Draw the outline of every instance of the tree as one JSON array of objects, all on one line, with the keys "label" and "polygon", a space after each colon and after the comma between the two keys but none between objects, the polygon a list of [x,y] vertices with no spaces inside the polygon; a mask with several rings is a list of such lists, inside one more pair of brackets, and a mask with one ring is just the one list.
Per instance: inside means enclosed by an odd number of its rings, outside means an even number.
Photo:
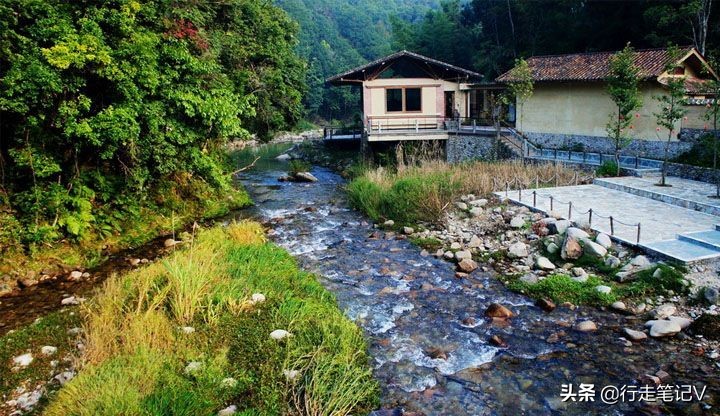
[{"label": "tree", "polygon": [[686,113],[684,106],[685,94],[685,77],[673,75],[674,69],[677,67],[680,54],[678,47],[672,46],[667,49],[668,55],[668,60],[665,67],[666,75],[665,73],[666,90],[665,94],[654,97],[660,106],[660,112],[654,113],[658,126],[658,133],[662,127],[667,130],[668,135],[664,151],[664,158],[661,181],[658,185],[663,186],[668,186],[666,182],[667,171],[667,167],[669,160],[669,150],[671,141],[674,133],[679,132],[676,128],[677,121],[678,123]]},{"label": "tree", "polygon": [[641,107],[642,103],[639,90],[639,69],[634,63],[634,49],[628,44],[624,49],[613,56],[610,61],[610,72],[607,80],[607,91],[617,108],[617,112],[609,114],[609,120],[606,127],[609,137],[613,140],[615,147],[615,162],[617,166],[617,175],[620,174],[620,151],[632,141],[628,131],[632,126],[632,113]]},{"label": "tree", "polygon": [[511,80],[507,86],[507,90],[508,94],[507,101],[510,102],[513,100],[517,103],[517,106],[520,110],[520,127],[518,130],[522,131],[522,120],[523,114],[522,109],[525,102],[533,95],[534,89],[534,80],[533,75],[528,63],[525,59],[520,58],[515,61],[515,65],[510,72]]}]

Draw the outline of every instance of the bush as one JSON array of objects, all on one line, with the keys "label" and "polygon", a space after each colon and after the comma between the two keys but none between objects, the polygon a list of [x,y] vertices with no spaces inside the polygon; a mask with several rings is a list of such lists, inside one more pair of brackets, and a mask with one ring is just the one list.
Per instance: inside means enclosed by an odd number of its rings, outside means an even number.
[{"label": "bush", "polygon": [[595,171],[595,175],[598,177],[613,177],[617,176],[618,168],[618,164],[613,161],[604,161]]},{"label": "bush", "polygon": [[526,294],[534,298],[548,298],[558,303],[566,302],[570,302],[577,305],[594,305],[601,306],[608,305],[617,300],[617,296],[612,291],[609,295],[598,292],[595,288],[599,285],[606,285],[613,286],[594,276],[590,276],[586,282],[579,282],[566,275],[555,274],[549,276],[535,284],[526,283],[519,280],[513,280],[508,283],[508,287],[512,290]]},{"label": "bush", "polygon": [[288,169],[288,174],[292,176],[296,175],[302,172],[309,172],[312,166],[307,162],[298,159],[294,159],[289,162]]}]

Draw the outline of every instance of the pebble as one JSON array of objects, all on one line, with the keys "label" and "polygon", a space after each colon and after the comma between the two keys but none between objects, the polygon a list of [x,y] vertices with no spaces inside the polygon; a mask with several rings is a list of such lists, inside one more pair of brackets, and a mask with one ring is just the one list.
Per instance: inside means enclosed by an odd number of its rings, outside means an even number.
[{"label": "pebble", "polygon": [[512,312],[506,307],[500,304],[496,303],[491,303],[488,307],[485,312],[485,316],[492,318],[510,318],[514,316]]},{"label": "pebble", "polygon": [[650,337],[664,337],[673,336],[679,333],[682,329],[678,323],[673,321],[665,320],[657,320],[650,326]]},{"label": "pebble", "polygon": [[647,339],[647,334],[643,332],[635,330],[628,328],[624,328],[623,330],[625,335],[629,340],[637,342],[640,341]]},{"label": "pebble", "polygon": [[590,332],[595,331],[597,330],[597,326],[593,321],[587,320],[586,321],[582,321],[578,322],[575,326],[575,330],[581,332]]},{"label": "pebble", "polygon": [[554,270],[557,268],[556,267],[548,258],[541,256],[539,257],[538,257],[535,263],[536,268],[541,269],[539,270],[549,271]]},{"label": "pebble", "polygon": [[276,330],[275,330],[270,333],[270,337],[275,340],[279,341],[292,336],[288,331],[282,329],[278,329]]},{"label": "pebble", "polygon": [[34,359],[34,358],[31,353],[27,353],[22,355],[14,357],[13,359],[13,363],[18,366],[21,367],[26,367],[32,363]]},{"label": "pebble", "polygon": [[51,346],[43,346],[41,349],[41,353],[45,356],[49,356],[54,355],[57,351],[57,347]]},{"label": "pebble", "polygon": [[237,406],[235,405],[231,405],[227,407],[219,411],[218,410],[217,416],[228,416],[233,415],[237,413]]}]

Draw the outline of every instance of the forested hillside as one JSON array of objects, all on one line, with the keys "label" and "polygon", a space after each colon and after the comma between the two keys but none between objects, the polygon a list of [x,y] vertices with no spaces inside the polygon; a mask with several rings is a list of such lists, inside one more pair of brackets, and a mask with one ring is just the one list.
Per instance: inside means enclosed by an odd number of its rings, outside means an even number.
[{"label": "forested hillside", "polygon": [[[10,260],[9,252],[24,253],[62,241],[85,242],[89,239],[142,239],[158,230],[154,218],[182,218],[190,205],[198,208],[192,215],[207,215],[213,200],[230,189],[230,176],[224,162],[224,146],[230,139],[247,137],[252,133],[267,137],[271,131],[292,126],[302,114],[301,98],[304,91],[304,63],[295,53],[297,24],[268,0],[193,1],[177,7],[175,2],[122,0],[111,1],[8,0],[0,3],[0,258]],[[244,203],[236,198],[234,202],[222,201],[218,210]],[[136,237],[129,230],[137,223],[144,223]]]},{"label": "forested hillside", "polygon": [[276,4],[288,12],[300,24],[299,45],[299,54],[308,61],[307,82],[309,89],[305,99],[305,104],[311,118],[317,116],[327,119],[346,117],[354,110],[358,108],[358,95],[352,93],[346,88],[325,88],[324,81],[327,77],[377,58],[392,51],[392,29],[391,20],[396,17],[405,22],[417,22],[430,10],[439,6],[439,0],[276,0]]},{"label": "forested hillside", "polygon": [[629,41],[635,48],[664,47],[670,42],[680,45],[695,45],[709,57],[720,57],[720,2],[708,0],[636,1],[632,2],[567,0],[549,2],[516,0],[503,1],[475,0],[468,2],[452,0],[444,2],[439,10],[428,12],[423,20],[415,24],[397,20],[393,24],[394,39],[398,47],[408,49],[484,73],[490,79],[510,68],[515,58],[546,54],[619,50]]}]

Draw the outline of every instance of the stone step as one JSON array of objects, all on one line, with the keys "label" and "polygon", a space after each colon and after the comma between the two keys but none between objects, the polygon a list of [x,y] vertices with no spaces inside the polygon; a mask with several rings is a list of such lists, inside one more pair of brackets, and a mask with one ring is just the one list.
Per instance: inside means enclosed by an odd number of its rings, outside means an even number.
[{"label": "stone step", "polygon": [[679,261],[686,264],[696,264],[716,261],[720,259],[720,249],[716,249],[688,240],[675,239],[655,242],[644,244],[640,244],[641,248],[651,253],[673,260]]},{"label": "stone step", "polygon": [[716,230],[710,230],[706,231],[702,231],[682,234],[678,236],[678,239],[681,240],[690,242],[704,246],[708,248],[720,251],[720,231]]},{"label": "stone step", "polygon": [[614,182],[603,178],[596,178],[593,183],[600,186],[611,189],[625,192],[631,194],[678,206],[684,208],[693,210],[713,215],[720,216],[720,207],[710,204],[682,198],[677,196],[662,193],[662,187],[650,190]]}]

